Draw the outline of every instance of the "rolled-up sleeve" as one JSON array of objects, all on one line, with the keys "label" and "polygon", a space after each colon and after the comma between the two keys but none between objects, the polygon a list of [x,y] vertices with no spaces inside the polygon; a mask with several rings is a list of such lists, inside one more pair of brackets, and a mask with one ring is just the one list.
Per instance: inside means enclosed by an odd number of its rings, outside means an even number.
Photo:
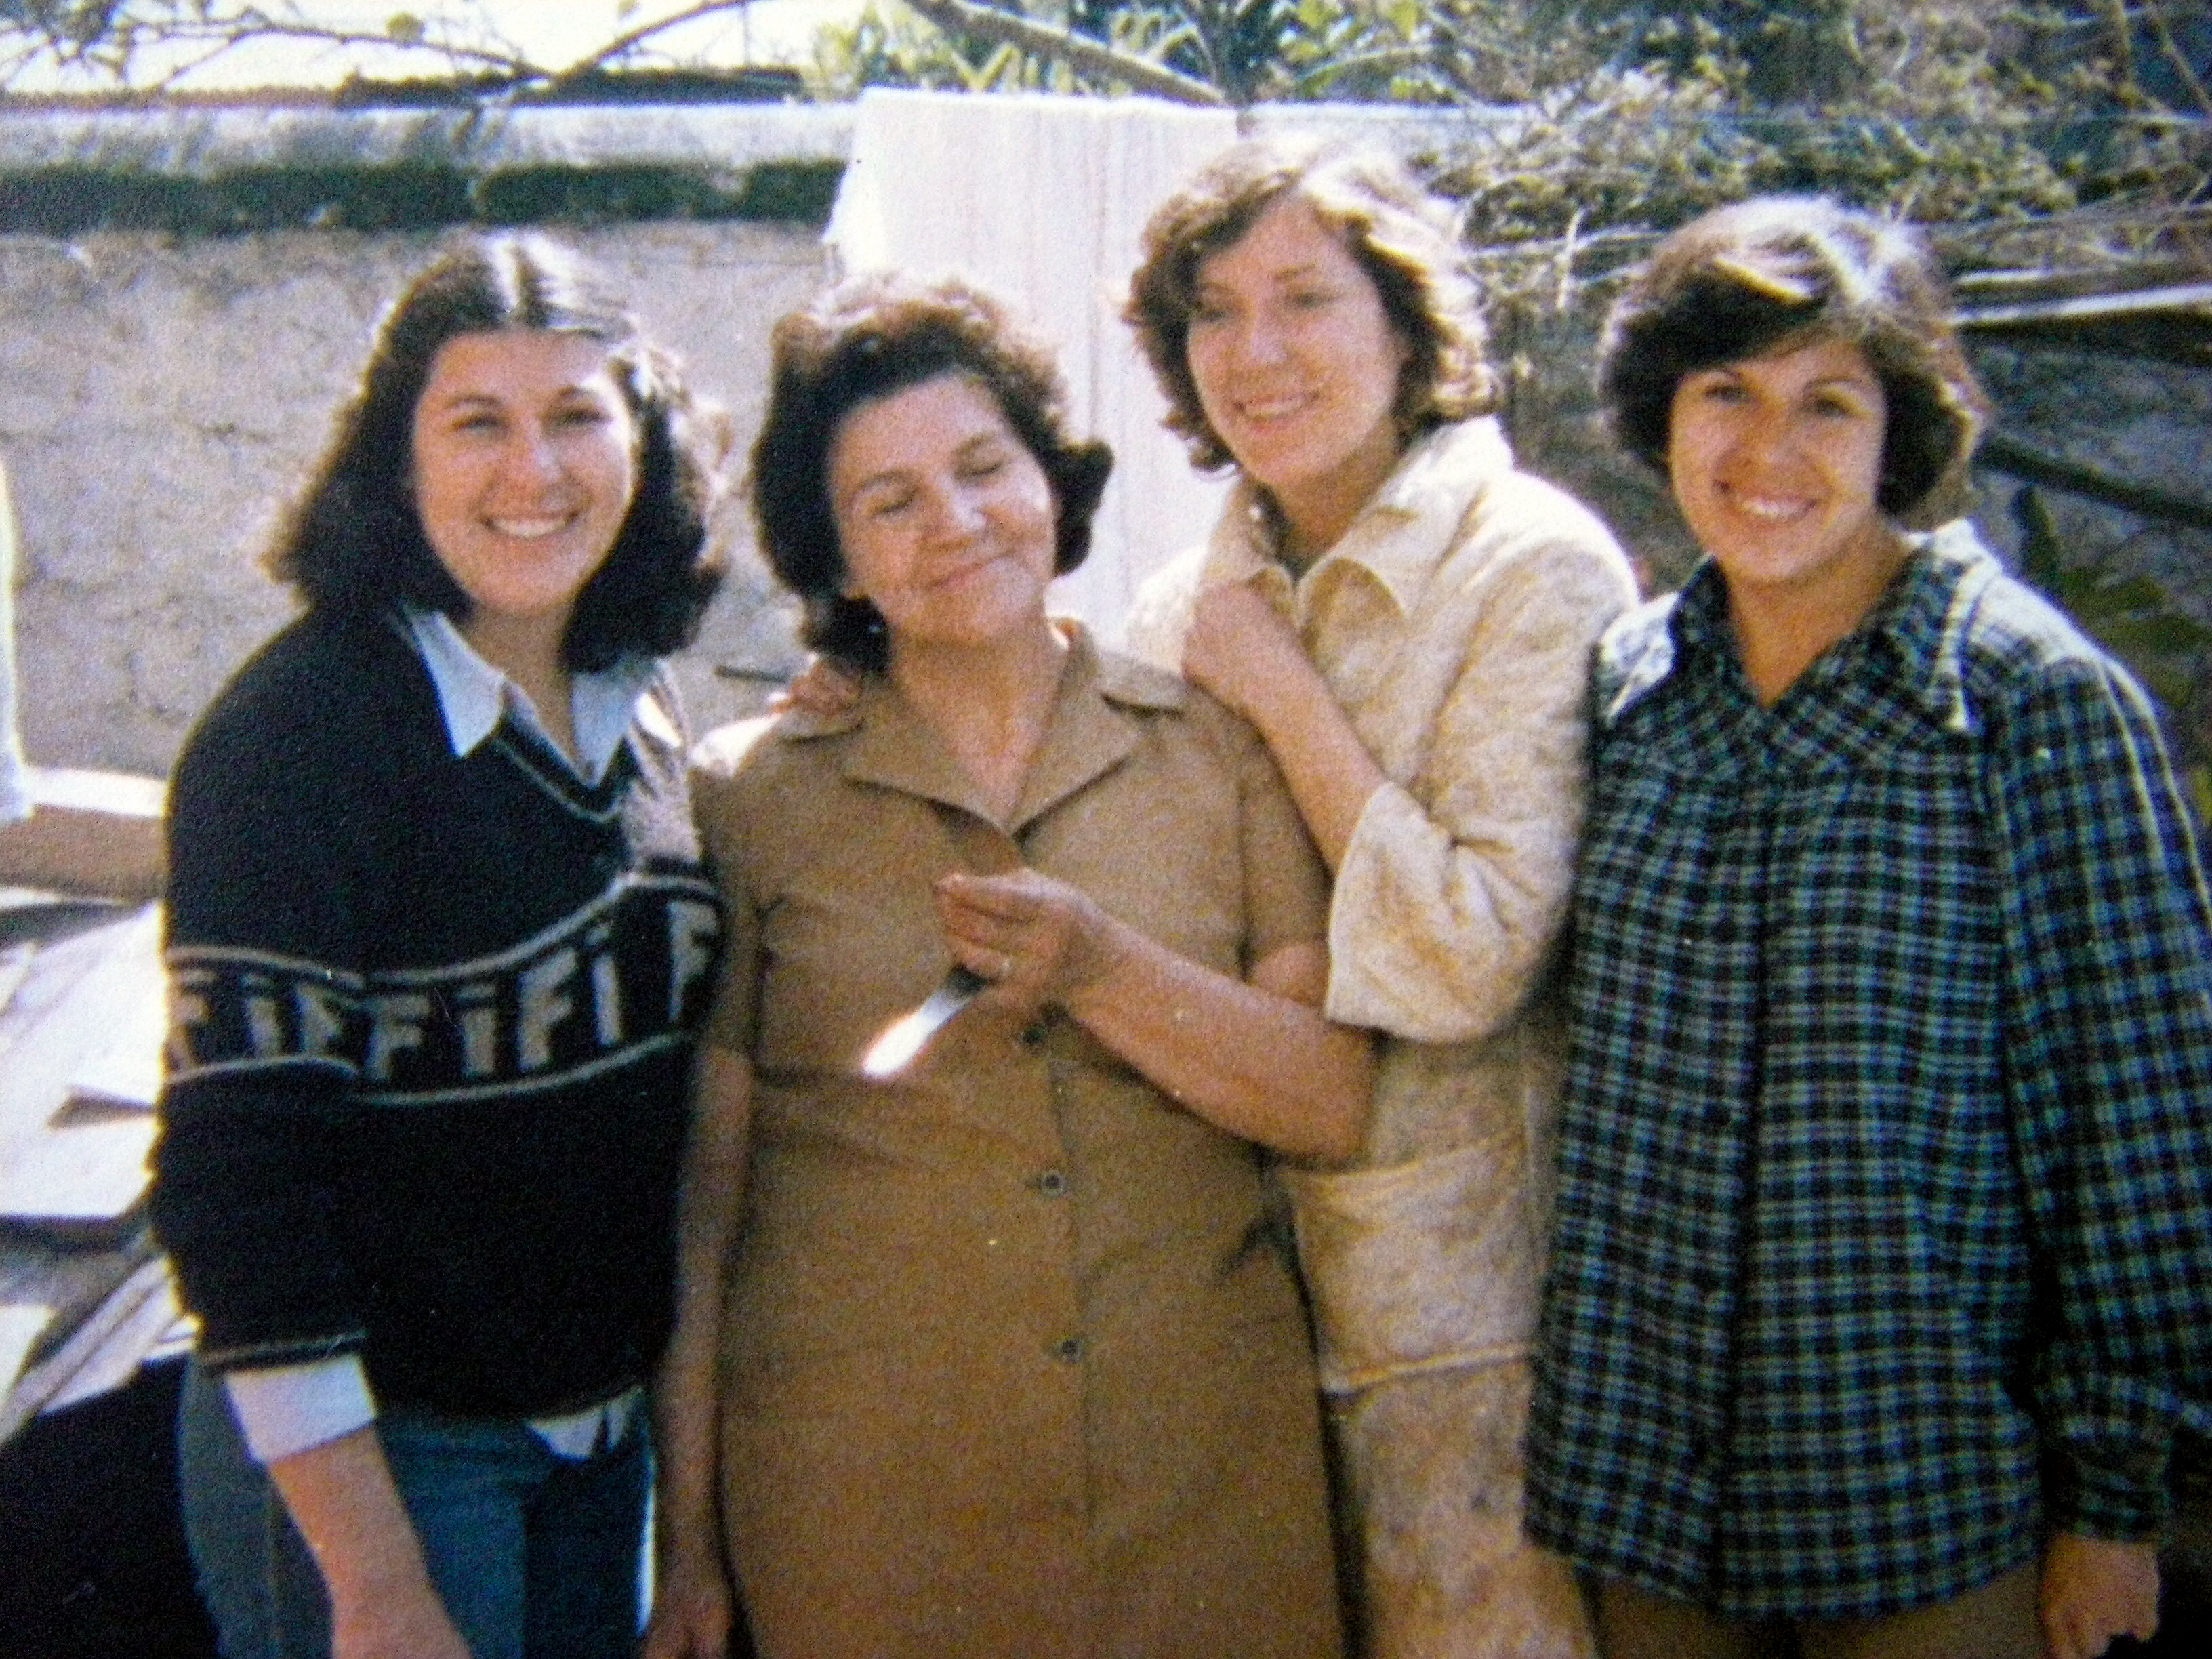
[{"label": "rolled-up sleeve", "polygon": [[1330,930],[1332,975],[1326,1007],[1330,1018],[1426,1042],[1469,1042],[1490,1035],[1514,1017],[1546,966],[1565,908],[1583,807],[1589,676],[1598,636],[1632,599],[1623,561],[1611,545],[1559,539],[1540,543],[1480,575],[1483,589],[1463,639],[1435,643],[1464,653],[1431,732],[1426,758],[1409,784],[1385,783],[1369,798],[1337,872]]}]

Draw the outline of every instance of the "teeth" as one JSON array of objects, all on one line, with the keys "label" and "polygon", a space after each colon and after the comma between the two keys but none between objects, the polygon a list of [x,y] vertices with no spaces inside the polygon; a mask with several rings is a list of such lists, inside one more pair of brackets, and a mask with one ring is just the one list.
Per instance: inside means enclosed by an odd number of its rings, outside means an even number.
[{"label": "teeth", "polygon": [[1265,399],[1246,399],[1238,404],[1239,410],[1247,419],[1263,420],[1279,418],[1301,411],[1311,402],[1310,397],[1304,395],[1293,395]]},{"label": "teeth", "polygon": [[568,514],[556,517],[510,518],[495,519],[489,521],[491,529],[501,535],[517,539],[538,539],[555,534],[565,528],[570,520]]},{"label": "teeth", "polygon": [[1798,517],[1807,509],[1803,501],[1738,495],[1736,500],[1739,509],[1750,517],[1770,521],[1783,521]]}]

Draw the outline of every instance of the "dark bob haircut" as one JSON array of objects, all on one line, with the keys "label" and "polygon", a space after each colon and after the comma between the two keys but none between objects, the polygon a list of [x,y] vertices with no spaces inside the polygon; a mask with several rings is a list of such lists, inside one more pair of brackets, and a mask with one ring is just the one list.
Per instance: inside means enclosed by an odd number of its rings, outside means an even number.
[{"label": "dark bob haircut", "polygon": [[675,360],[645,340],[628,310],[571,252],[536,234],[465,238],[415,277],[380,322],[357,392],[338,414],[332,439],[284,520],[264,562],[273,575],[291,584],[308,605],[374,613],[408,605],[466,619],[471,602],[437,558],[421,526],[411,483],[413,416],[441,348],[457,337],[519,328],[575,333],[603,343],[639,434],[635,495],[611,551],[578,597],[563,642],[564,662],[574,670],[599,671],[634,653],[661,656],[690,642],[722,577],[725,555],[708,529],[727,435],[719,414],[694,402]]},{"label": "dark bob haircut", "polygon": [[1499,383],[1485,359],[1486,338],[1478,293],[1467,269],[1450,211],[1390,155],[1367,150],[1338,151],[1312,138],[1276,137],[1241,142],[1207,164],[1154,212],[1143,234],[1143,261],[1133,276],[1124,312],[1171,408],[1165,424],[1186,441],[1194,465],[1208,471],[1231,465],[1234,458],[1208,422],[1188,361],[1188,337],[1204,261],[1236,245],[1269,208],[1285,198],[1303,201],[1334,231],[1374,284],[1391,326],[1409,349],[1392,409],[1401,443],[1442,424],[1492,412],[1499,404]]},{"label": "dark bob haircut", "polygon": [[1819,198],[1765,197],[1711,211],[1668,235],[1634,276],[1610,314],[1599,360],[1599,395],[1618,441],[1665,477],[1673,401],[1679,384],[1689,374],[1764,356],[1802,337],[1842,339],[1862,349],[1882,386],[1887,412],[1876,504],[1896,522],[1921,528],[1954,515],[1963,507],[1970,453],[1990,407],[1956,339],[1948,287],[1924,245],[1907,227]]},{"label": "dark bob haircut", "polygon": [[1064,384],[1050,351],[1017,329],[999,301],[957,279],[927,285],[890,273],[851,278],[781,319],[771,333],[771,386],[764,422],[751,453],[751,500],[762,549],[776,574],[804,603],[802,636],[807,646],[855,670],[880,672],[888,665],[890,643],[884,621],[871,601],[848,596],[829,484],[830,456],[843,421],[856,407],[946,374],[968,378],[992,396],[1012,431],[1038,462],[1050,486],[1056,507],[1055,573],[1076,569],[1089,552],[1092,520],[1111,466],[1111,452],[1103,442],[1074,441],[1067,434]]}]

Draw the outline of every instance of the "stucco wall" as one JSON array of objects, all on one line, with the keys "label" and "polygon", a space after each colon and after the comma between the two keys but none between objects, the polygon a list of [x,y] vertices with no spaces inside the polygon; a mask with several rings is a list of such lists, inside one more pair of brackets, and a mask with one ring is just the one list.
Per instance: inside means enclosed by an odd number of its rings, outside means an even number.
[{"label": "stucco wall", "polygon": [[[379,310],[439,244],[440,234],[281,230],[237,237],[181,239],[137,234],[0,237],[0,448],[12,475],[20,526],[17,612],[21,726],[33,763],[165,772],[193,717],[237,663],[289,614],[289,600],[254,562],[275,514],[327,435],[331,412],[351,388]],[[698,386],[726,404],[742,434],[757,423],[768,322],[811,293],[822,275],[817,231],[805,223],[632,223],[570,237],[629,293],[653,331],[684,356]],[[747,548],[683,672],[701,722],[750,709],[758,685],[716,672],[716,664],[777,670],[792,661],[788,623]]]}]

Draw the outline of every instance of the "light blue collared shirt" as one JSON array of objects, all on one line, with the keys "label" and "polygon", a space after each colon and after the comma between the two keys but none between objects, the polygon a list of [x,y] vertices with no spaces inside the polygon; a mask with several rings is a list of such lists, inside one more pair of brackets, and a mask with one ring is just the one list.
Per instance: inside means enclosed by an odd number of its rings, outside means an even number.
[{"label": "light blue collared shirt", "polygon": [[640,699],[657,672],[653,659],[632,656],[605,670],[574,675],[571,714],[577,752],[569,757],[551,737],[526,693],[473,649],[446,612],[410,610],[404,614],[408,629],[431,676],[455,756],[467,757],[491,735],[508,712],[562,757],[581,781],[592,786],[600,782],[635,719],[647,724],[656,736],[675,744],[681,739],[656,702]]}]

